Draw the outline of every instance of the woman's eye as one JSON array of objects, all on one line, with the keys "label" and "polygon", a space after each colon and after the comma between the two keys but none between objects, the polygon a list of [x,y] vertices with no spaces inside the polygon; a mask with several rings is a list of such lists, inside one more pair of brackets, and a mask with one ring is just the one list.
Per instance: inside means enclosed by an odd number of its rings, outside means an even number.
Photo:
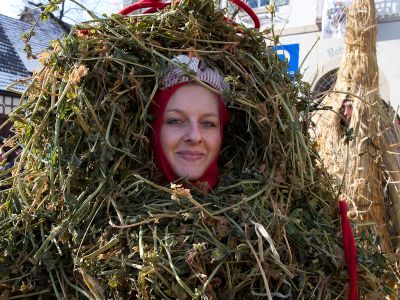
[{"label": "woman's eye", "polygon": [[178,125],[183,124],[183,121],[181,119],[173,118],[169,118],[171,119],[167,119],[166,123],[169,125]]},{"label": "woman's eye", "polygon": [[216,127],[216,123],[211,121],[203,121],[202,124],[204,127],[211,128]]}]

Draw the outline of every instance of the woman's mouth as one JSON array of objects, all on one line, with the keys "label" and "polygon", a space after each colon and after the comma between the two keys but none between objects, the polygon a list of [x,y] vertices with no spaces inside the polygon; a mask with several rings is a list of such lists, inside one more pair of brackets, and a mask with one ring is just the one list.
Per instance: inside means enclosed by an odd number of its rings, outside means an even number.
[{"label": "woman's mouth", "polygon": [[195,162],[201,159],[205,156],[202,152],[198,151],[182,150],[184,151],[178,151],[177,154],[180,158],[188,162]]}]

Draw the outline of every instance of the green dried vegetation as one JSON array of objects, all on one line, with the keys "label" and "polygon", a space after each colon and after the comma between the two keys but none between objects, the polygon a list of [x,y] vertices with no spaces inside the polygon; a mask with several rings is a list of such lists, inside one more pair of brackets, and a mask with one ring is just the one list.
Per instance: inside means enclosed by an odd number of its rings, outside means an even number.
[{"label": "green dried vegetation", "polygon": [[[314,167],[316,156],[311,148],[308,134],[310,98],[307,87],[299,78],[286,75],[285,67],[265,43],[266,33],[234,26],[223,19],[223,13],[209,0],[189,1],[181,2],[159,13],[126,17],[116,15],[77,26],[69,35],[41,57],[44,67],[34,78],[24,95],[25,100],[12,116],[16,133],[14,141],[24,148],[11,174],[0,182],[2,187],[0,213],[0,286],[11,297],[20,295],[82,299],[285,299],[344,299],[347,282],[335,196],[324,173]],[[231,87],[229,107],[232,119],[227,129],[220,164],[221,175],[218,188],[206,195],[195,185],[190,190],[164,185],[151,157],[147,136],[149,116],[147,109],[169,60],[178,53],[195,53],[226,74]],[[359,269],[361,294],[379,297],[391,292],[386,283],[396,278],[386,258],[377,250],[374,239],[364,237],[359,226],[358,244],[363,246]]]}]

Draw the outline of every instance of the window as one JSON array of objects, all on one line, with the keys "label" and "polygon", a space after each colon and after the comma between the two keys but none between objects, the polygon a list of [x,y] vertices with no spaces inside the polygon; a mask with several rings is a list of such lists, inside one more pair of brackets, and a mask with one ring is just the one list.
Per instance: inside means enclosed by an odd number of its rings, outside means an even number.
[{"label": "window", "polygon": [[375,0],[375,4],[376,14],[378,18],[379,19],[383,19],[398,18],[400,15],[400,2],[397,0]]},{"label": "window", "polygon": [[[247,3],[247,5],[251,7],[251,8],[264,7],[272,3],[272,0],[248,0]],[[290,0],[275,0],[275,5],[278,6],[287,5],[289,1]]]},{"label": "window", "polygon": [[314,95],[316,99],[318,99],[324,97],[333,87],[336,82],[338,69],[337,68],[328,72],[322,76],[315,86],[313,90]]},{"label": "window", "polygon": [[19,102],[19,98],[14,96],[6,95],[0,95],[0,114],[9,114],[13,109],[17,107]]}]

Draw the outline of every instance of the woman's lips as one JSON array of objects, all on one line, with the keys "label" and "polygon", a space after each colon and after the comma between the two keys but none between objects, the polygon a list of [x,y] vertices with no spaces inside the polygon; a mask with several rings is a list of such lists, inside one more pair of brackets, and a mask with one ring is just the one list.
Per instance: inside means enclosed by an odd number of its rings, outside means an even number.
[{"label": "woman's lips", "polygon": [[195,162],[203,158],[204,156],[204,154],[202,152],[196,151],[182,150],[184,151],[178,151],[177,154],[179,157],[186,161],[191,162]]}]

